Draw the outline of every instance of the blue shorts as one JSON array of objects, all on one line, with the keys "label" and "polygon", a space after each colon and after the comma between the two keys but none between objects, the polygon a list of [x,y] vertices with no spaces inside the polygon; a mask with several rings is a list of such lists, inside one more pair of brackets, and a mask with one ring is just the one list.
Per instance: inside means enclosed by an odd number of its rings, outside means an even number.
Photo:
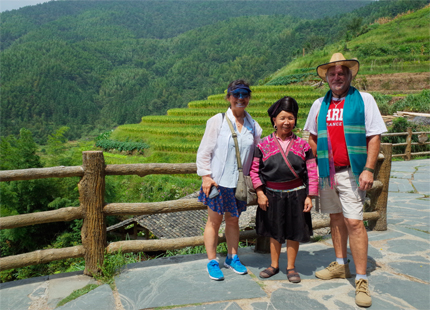
[{"label": "blue shorts", "polygon": [[219,214],[223,214],[228,211],[232,216],[239,217],[242,212],[246,211],[246,207],[247,203],[244,201],[240,201],[235,198],[235,188],[226,188],[218,185],[219,195],[211,199],[206,196],[201,187],[198,199],[198,201],[201,202],[215,212]]}]

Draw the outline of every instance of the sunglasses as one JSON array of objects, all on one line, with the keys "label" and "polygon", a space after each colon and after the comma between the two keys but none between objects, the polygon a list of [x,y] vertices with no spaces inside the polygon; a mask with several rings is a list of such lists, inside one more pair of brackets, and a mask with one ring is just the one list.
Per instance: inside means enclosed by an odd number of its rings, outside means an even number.
[{"label": "sunglasses", "polygon": [[230,94],[232,94],[234,98],[239,99],[245,99],[250,97],[250,93],[247,91],[235,91]]}]

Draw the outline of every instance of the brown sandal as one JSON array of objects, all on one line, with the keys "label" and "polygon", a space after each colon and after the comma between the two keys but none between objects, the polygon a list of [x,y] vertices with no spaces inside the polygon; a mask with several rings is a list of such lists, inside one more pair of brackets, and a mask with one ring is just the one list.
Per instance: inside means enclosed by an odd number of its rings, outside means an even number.
[{"label": "brown sandal", "polygon": [[[297,283],[301,282],[301,280],[300,275],[296,272],[295,268],[291,268],[293,269],[287,269],[286,271],[288,280],[293,283]],[[293,273],[289,273],[289,271],[294,271]]]},{"label": "brown sandal", "polygon": [[278,273],[279,273],[279,268],[275,268],[271,266],[260,272],[259,276],[262,278],[269,278]]}]

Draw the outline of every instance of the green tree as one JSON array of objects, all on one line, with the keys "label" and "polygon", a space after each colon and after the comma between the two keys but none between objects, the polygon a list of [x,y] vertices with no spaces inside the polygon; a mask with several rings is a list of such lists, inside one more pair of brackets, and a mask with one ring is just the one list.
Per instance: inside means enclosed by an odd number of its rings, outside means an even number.
[{"label": "green tree", "polygon": [[66,154],[66,149],[65,144],[67,140],[64,135],[68,132],[70,128],[66,126],[63,126],[58,129],[52,134],[48,136],[46,148],[47,159],[45,161],[45,166],[58,166],[56,165],[66,166],[71,165],[71,159],[67,153]]},{"label": "green tree", "polygon": [[355,17],[346,25],[346,29],[351,32],[354,37],[358,36],[360,32],[362,24],[363,18],[361,17]]},{"label": "green tree", "polygon": [[[77,179],[74,180],[74,185],[68,184],[69,180],[65,183],[59,182],[54,179],[42,179],[38,180],[0,182],[0,208],[1,216],[5,216],[31,213],[51,210],[67,206],[78,204],[76,191],[70,190],[63,190],[69,186],[76,187]],[[69,228],[70,223],[50,223],[11,229],[0,230],[2,256],[32,251],[47,245],[55,239],[57,235]],[[36,154],[37,148],[31,132],[26,129],[21,129],[20,134],[18,139],[12,136],[1,138],[0,147],[1,170],[37,168],[42,168],[40,157]]]},{"label": "green tree", "polygon": [[32,133],[29,130],[22,128],[18,139],[12,136],[0,138],[0,170],[24,169],[29,168],[38,168],[42,167],[40,157],[36,154],[37,146],[34,141]]}]

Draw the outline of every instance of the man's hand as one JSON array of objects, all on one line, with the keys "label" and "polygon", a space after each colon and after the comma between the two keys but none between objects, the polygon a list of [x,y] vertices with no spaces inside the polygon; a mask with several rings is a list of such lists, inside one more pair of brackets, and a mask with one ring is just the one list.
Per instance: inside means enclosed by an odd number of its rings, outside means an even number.
[{"label": "man's hand", "polygon": [[[372,168],[370,169],[375,169],[380,148],[381,136],[379,135],[373,135],[375,136],[370,136],[366,138],[368,143],[367,153],[368,153],[366,162],[365,167]],[[370,189],[373,185],[374,177],[373,173],[367,170],[363,170],[359,177],[359,188],[366,191]]]},{"label": "man's hand", "polygon": [[359,179],[359,188],[364,191],[370,190],[372,188],[374,179],[374,176],[372,172],[365,170],[360,174]]}]

